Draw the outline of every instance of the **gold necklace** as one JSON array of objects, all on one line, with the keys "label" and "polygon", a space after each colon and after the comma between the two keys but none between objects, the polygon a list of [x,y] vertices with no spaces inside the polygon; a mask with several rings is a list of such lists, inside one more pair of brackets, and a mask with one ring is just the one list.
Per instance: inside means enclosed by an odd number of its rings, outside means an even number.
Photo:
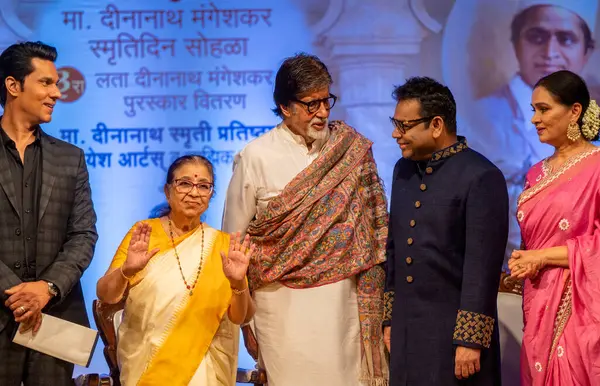
[{"label": "gold necklace", "polygon": [[202,269],[204,244],[204,232],[203,223],[201,223],[202,238],[201,239],[201,255],[200,262],[198,268],[196,277],[192,285],[188,284],[188,283],[183,272],[179,256],[174,242],[172,224],[170,216],[168,216],[168,221],[170,237],[177,261],[182,278],[187,290],[189,290],[190,297],[193,295],[193,291],[195,287],[199,277]]}]

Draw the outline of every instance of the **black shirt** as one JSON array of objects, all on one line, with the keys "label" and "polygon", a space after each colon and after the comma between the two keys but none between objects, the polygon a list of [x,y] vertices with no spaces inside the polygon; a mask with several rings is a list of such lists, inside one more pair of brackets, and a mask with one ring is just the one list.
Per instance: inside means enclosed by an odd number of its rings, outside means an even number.
[{"label": "black shirt", "polygon": [[42,179],[42,154],[40,139],[40,131],[39,126],[35,132],[35,140],[25,150],[23,163],[13,140],[9,138],[5,131],[0,126],[0,144],[5,150],[15,189],[17,208],[21,221],[20,229],[16,229],[15,236],[21,238],[24,244],[25,256],[16,257],[22,264],[16,263],[14,267],[19,271],[21,277],[24,281],[36,279],[36,249],[39,209],[39,203]]}]

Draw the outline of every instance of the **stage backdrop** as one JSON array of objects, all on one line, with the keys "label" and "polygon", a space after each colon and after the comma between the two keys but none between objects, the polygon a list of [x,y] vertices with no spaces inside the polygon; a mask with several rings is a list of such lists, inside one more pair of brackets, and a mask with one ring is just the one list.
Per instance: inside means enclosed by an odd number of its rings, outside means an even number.
[{"label": "stage backdrop", "polygon": [[[393,87],[413,75],[428,75],[447,83],[455,93],[460,117],[459,133],[467,133],[474,143],[486,141],[478,125],[491,124],[492,116],[478,116],[477,102],[508,85],[516,74],[543,60],[549,67],[574,69],[595,85],[591,70],[599,67],[599,54],[579,49],[584,24],[596,39],[597,0],[548,0],[551,23],[529,20],[537,32],[528,36],[529,54],[518,59],[510,39],[510,23],[519,11],[539,1],[445,0],[237,0],[192,1],[188,0],[1,0],[0,5],[0,45],[2,49],[19,40],[41,40],[58,48],[59,84],[63,97],[45,131],[85,149],[98,221],[99,238],[93,262],[82,278],[88,309],[95,298],[95,282],[105,272],[120,241],[134,222],[148,217],[164,202],[163,187],[169,162],[186,153],[198,153],[207,157],[216,165],[216,195],[205,215],[205,222],[220,229],[225,191],[231,174],[233,157],[244,145],[279,123],[271,111],[274,74],[284,58],[302,50],[319,55],[329,66],[335,81],[332,91],[340,97],[331,118],[343,119],[373,140],[376,160],[389,192],[392,169],[400,155],[389,123],[395,104],[391,97]],[[100,343],[89,369],[76,368],[76,373],[107,371]],[[513,117],[495,123],[496,134],[509,137],[516,124]],[[526,84],[514,98],[526,107],[530,94]],[[240,367],[254,367],[254,361],[241,348]],[[500,161],[506,148],[496,148],[491,156]],[[540,156],[533,154],[529,162],[537,162]]]}]

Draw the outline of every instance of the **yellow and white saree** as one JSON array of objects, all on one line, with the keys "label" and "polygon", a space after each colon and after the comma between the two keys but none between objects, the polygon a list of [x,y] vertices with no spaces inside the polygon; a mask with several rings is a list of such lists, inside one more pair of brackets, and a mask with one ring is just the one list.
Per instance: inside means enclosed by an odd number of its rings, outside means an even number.
[{"label": "yellow and white saree", "polygon": [[[172,386],[184,385],[203,386],[234,386],[235,382],[239,336],[239,328],[228,320],[227,313],[232,294],[229,283],[223,272],[220,251],[228,251],[229,235],[204,225],[204,250],[202,254],[201,227],[174,240],[180,259],[182,269],[189,284],[193,282],[202,256],[203,260],[201,272],[192,296],[184,285],[171,241],[163,228],[159,219],[147,220],[152,227],[149,250],[160,247],[160,252],[152,258],[144,270],[131,279],[130,288],[125,307],[123,320],[118,332],[117,354],[121,372],[121,382],[123,386]],[[131,230],[123,241],[110,267],[119,267],[125,261]]]}]

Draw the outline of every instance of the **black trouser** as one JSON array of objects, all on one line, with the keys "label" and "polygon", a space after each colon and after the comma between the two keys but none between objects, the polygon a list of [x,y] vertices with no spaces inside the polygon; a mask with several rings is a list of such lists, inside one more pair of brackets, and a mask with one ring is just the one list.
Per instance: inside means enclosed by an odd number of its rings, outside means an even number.
[{"label": "black trouser", "polygon": [[0,385],[5,386],[21,386],[21,382],[26,386],[73,386],[72,373],[73,375],[74,365],[70,363],[27,348],[12,342],[17,326],[13,319],[0,333]]}]

